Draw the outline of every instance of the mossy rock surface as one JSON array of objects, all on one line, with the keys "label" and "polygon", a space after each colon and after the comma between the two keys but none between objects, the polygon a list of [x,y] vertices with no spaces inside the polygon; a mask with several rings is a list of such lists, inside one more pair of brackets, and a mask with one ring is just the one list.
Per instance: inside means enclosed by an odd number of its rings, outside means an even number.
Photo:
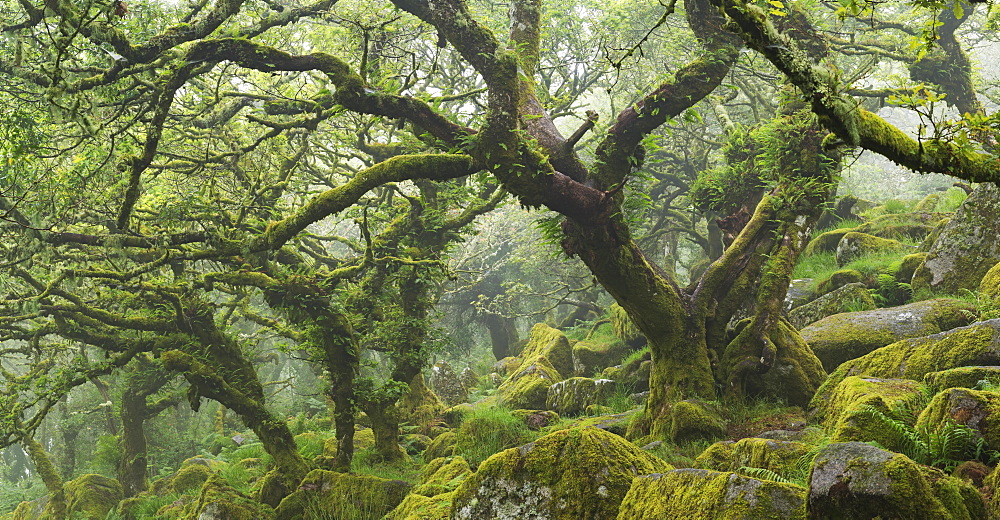
[{"label": "mossy rock surface", "polygon": [[937,432],[941,425],[950,422],[967,426],[977,431],[989,447],[994,450],[1000,449],[1000,392],[974,390],[966,388],[950,388],[937,393],[920,414],[917,420],[917,427]]},{"label": "mossy rock surface", "polygon": [[922,263],[927,259],[927,252],[920,252],[907,255],[903,257],[899,264],[899,267],[894,275],[895,280],[899,283],[910,283],[913,277],[913,275]]},{"label": "mossy rock surface", "polygon": [[985,321],[920,338],[905,339],[878,349],[862,357],[843,363],[832,373],[817,393],[814,401],[828,398],[828,394],[846,377],[862,374],[880,378],[902,378],[920,381],[927,373],[965,366],[1000,365],[1000,319]]},{"label": "mossy rock surface", "polygon": [[556,423],[560,420],[560,415],[552,410],[530,410],[521,409],[517,410],[512,410],[511,414],[520,419],[527,425],[530,430],[537,430]]},{"label": "mossy rock surface", "polygon": [[806,519],[805,501],[807,490],[797,485],[755,479],[734,473],[688,468],[663,473],[637,477],[621,505],[618,520],[700,519],[735,520],[779,519]]},{"label": "mossy rock surface", "polygon": [[451,456],[454,454],[457,437],[453,431],[448,431],[442,433],[433,439],[424,452],[423,457],[426,463],[438,458]]},{"label": "mossy rock surface", "polygon": [[563,381],[557,382],[549,387],[546,402],[545,408],[556,412],[561,415],[568,416],[574,416],[583,413],[588,406],[602,401],[613,389],[614,381],[607,379],[595,379],[584,377],[574,377]]},{"label": "mossy rock surface", "polygon": [[629,427],[636,416],[639,408],[625,412],[608,414],[582,418],[570,424],[567,428],[598,428],[619,436],[625,437]]},{"label": "mossy rock surface", "polygon": [[474,475],[465,480],[453,497],[453,516],[454,520],[491,519],[497,520],[544,519],[576,520],[581,519],[603,520],[617,518],[620,504],[636,476],[672,470],[667,463],[647,453],[620,437],[597,428],[558,430],[527,445],[506,450],[487,459]]},{"label": "mossy rock surface", "polygon": [[624,342],[618,341],[607,343],[600,343],[588,340],[582,340],[573,345],[572,349],[574,365],[574,375],[579,376],[588,376],[604,368],[618,364],[630,350]]},{"label": "mossy rock surface", "polygon": [[518,357],[509,356],[495,362],[491,370],[491,373],[495,373],[504,378],[510,375],[520,366],[521,361]]},{"label": "mossy rock surface", "polygon": [[864,274],[855,269],[840,269],[830,274],[826,279],[822,280],[817,284],[816,291],[817,296],[821,296],[830,293],[850,284],[859,283],[864,282],[865,278]]},{"label": "mossy rock surface", "polygon": [[782,319],[772,331],[769,337],[776,349],[774,361],[770,369],[763,373],[747,374],[743,383],[747,394],[751,396],[782,400],[793,406],[806,406],[826,378],[826,373],[821,363],[801,336],[786,320]]},{"label": "mossy rock surface", "polygon": [[275,518],[274,510],[269,506],[265,505],[242,494],[230,486],[218,475],[212,475],[204,484],[196,501],[185,507],[185,520],[267,520]]},{"label": "mossy rock surface", "polygon": [[800,279],[793,279],[790,284],[786,294],[785,303],[785,310],[789,311],[807,303],[816,297],[816,295],[812,287],[813,278],[804,278]]},{"label": "mossy rock surface", "polygon": [[792,309],[788,314],[788,321],[797,329],[801,329],[808,325],[828,316],[851,311],[862,311],[875,309],[876,305],[871,293],[864,283],[848,283],[808,303]]},{"label": "mossy rock surface", "polygon": [[[305,520],[327,518],[380,518],[396,508],[410,491],[412,484],[398,480],[390,480],[368,475],[357,475],[321,470],[313,470],[304,477],[297,490],[283,499],[275,511],[277,520]],[[313,517],[309,514],[312,510],[328,516]]]},{"label": "mossy rock surface", "polygon": [[723,441],[715,443],[705,450],[696,460],[697,467],[710,470],[726,472],[737,471],[742,467],[761,468],[769,470],[782,475],[793,469],[800,458],[810,450],[811,446],[805,443],[761,438],[745,438],[737,441]]},{"label": "mossy rock surface", "polygon": [[845,265],[853,260],[869,254],[875,254],[894,251],[902,251],[906,249],[906,246],[897,240],[882,238],[864,233],[853,232],[849,232],[842,237],[837,247],[836,254],[836,258],[837,264],[841,266]]},{"label": "mossy rock surface", "polygon": [[545,409],[549,386],[563,379],[560,374],[549,362],[547,358],[539,355],[523,363],[519,369],[500,385],[497,391],[496,396],[499,403],[509,408],[516,409]]},{"label": "mossy rock surface", "polygon": [[676,443],[688,442],[698,440],[714,440],[724,436],[726,431],[726,422],[722,419],[720,411],[713,405],[697,400],[691,399],[677,402],[673,406],[670,413],[670,427],[669,431],[670,439]]},{"label": "mossy rock surface", "polygon": [[468,462],[460,456],[445,457],[432,460],[422,471],[420,483],[412,489],[412,493],[430,497],[455,491],[464,480],[473,474],[472,470]]},{"label": "mossy rock surface", "polygon": [[977,290],[985,274],[1000,261],[1000,234],[996,231],[1000,218],[1000,187],[993,183],[981,183],[956,211],[954,216],[944,227],[930,249],[926,260],[915,273],[912,281],[914,289],[927,288],[956,294],[960,289]]},{"label": "mossy rock surface", "polygon": [[882,379],[870,377],[851,376],[843,380],[830,392],[817,395],[813,402],[813,416],[837,442],[858,441],[874,441],[886,446],[891,446],[897,439],[880,423],[864,415],[855,413],[869,406],[886,413],[896,410],[916,406],[922,399],[921,383],[906,379]]},{"label": "mossy rock surface", "polygon": [[850,232],[855,231],[855,228],[841,228],[822,233],[811,240],[802,253],[807,256],[811,256],[819,253],[836,251],[838,245],[843,236]]},{"label": "mossy rock surface", "polygon": [[[574,372],[573,365],[572,348],[569,341],[562,332],[543,323],[539,323],[532,328],[526,345],[519,358],[527,362],[539,356],[544,357],[563,379],[573,376]],[[523,362],[520,369],[523,369]]]},{"label": "mossy rock surface", "polygon": [[398,506],[385,516],[382,520],[451,520],[452,502],[454,492],[429,497],[415,494],[407,495]]},{"label": "mossy rock surface", "polygon": [[1000,366],[966,366],[926,374],[923,380],[925,385],[935,392],[939,392],[951,388],[971,388],[975,386],[981,381],[985,380],[995,384],[1000,384]]},{"label": "mossy rock surface", "polygon": [[200,489],[202,486],[214,472],[206,466],[201,464],[187,464],[182,466],[171,480],[171,487],[174,492],[180,493],[194,489]]},{"label": "mossy rock surface", "polygon": [[935,519],[986,519],[986,512],[981,498],[974,488],[938,470],[917,464],[904,455],[891,452],[860,442],[830,443],[821,449],[813,464],[809,485],[808,510],[810,518],[838,520],[870,519],[874,518],[926,520]]},{"label": "mossy rock surface", "polygon": [[[896,307],[838,314],[826,317],[801,329],[800,333],[827,370],[831,372],[843,363],[870,353],[878,349],[907,338],[918,338],[949,330],[968,324],[971,320],[969,313],[975,309],[961,300],[945,299],[933,299]],[[895,377],[887,374],[880,377]]]},{"label": "mossy rock surface", "polygon": [[90,520],[104,520],[108,513],[116,508],[119,501],[123,499],[123,490],[119,481],[98,474],[85,474],[65,483],[63,487],[67,514],[71,517],[76,516]]},{"label": "mossy rock surface", "polygon": [[979,292],[984,295],[995,298],[1000,297],[1000,263],[998,263],[985,274],[980,283],[979,288]]},{"label": "mossy rock surface", "polygon": [[913,240],[922,240],[941,220],[948,218],[946,214],[940,213],[915,211],[906,213],[896,213],[878,216],[862,224],[855,229],[858,232],[865,233],[883,238],[894,239],[906,238]]}]

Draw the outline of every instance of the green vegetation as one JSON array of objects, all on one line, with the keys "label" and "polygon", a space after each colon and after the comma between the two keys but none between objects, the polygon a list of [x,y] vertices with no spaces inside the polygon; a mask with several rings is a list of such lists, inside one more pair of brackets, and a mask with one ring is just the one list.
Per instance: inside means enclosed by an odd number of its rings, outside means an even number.
[{"label": "green vegetation", "polygon": [[530,442],[534,436],[523,420],[515,416],[507,409],[500,407],[493,407],[473,411],[465,417],[456,432],[456,454],[462,455],[474,467],[481,463],[495,453]]}]

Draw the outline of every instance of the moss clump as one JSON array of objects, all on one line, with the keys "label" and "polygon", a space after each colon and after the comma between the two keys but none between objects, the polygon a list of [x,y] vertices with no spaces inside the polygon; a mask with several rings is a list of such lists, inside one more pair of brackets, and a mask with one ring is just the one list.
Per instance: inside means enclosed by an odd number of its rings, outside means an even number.
[{"label": "moss clump", "polygon": [[875,515],[885,518],[916,519],[985,518],[985,511],[981,500],[974,488],[938,470],[919,465],[903,455],[894,453],[860,442],[829,444],[821,449],[814,462],[810,478],[808,509],[811,518],[840,519],[871,518]]},{"label": "moss clump", "polygon": [[451,520],[452,503],[454,492],[429,497],[416,494],[410,494],[394,509],[381,520]]},{"label": "moss clump", "polygon": [[994,298],[1000,297],[1000,263],[998,263],[985,274],[980,283],[979,288],[979,292],[984,295]]},{"label": "moss clump", "polygon": [[982,391],[965,388],[951,388],[938,392],[917,418],[917,427],[932,431],[938,431],[941,425],[950,422],[964,425],[976,430],[990,448],[995,450],[1000,448],[1000,393],[989,391]]},{"label": "moss clump", "polygon": [[800,329],[825,317],[840,313],[875,309],[876,305],[871,293],[863,283],[849,283],[810,302],[793,309],[788,313],[789,322],[796,328]]},{"label": "moss clump", "polygon": [[440,434],[431,441],[424,452],[423,457],[425,462],[429,462],[437,458],[450,456],[454,454],[454,448],[456,441],[456,434],[451,431],[447,431]]},{"label": "moss clump", "polygon": [[924,211],[912,211],[914,212],[896,213],[878,216],[862,224],[856,228],[857,232],[865,233],[883,238],[897,239],[904,238],[915,240],[921,240],[942,220],[946,218],[946,214]]},{"label": "moss clump", "polygon": [[890,415],[893,411],[915,407],[922,399],[921,385],[915,381],[902,379],[882,379],[852,376],[845,379],[830,392],[814,398],[813,405],[815,418],[821,421],[826,431],[836,442],[859,441],[874,441],[886,446],[892,445],[897,439],[882,424],[866,416],[854,413],[870,406]]},{"label": "moss clump", "polygon": [[609,312],[613,330],[615,335],[624,343],[631,346],[636,346],[642,343],[644,337],[641,331],[636,327],[627,313],[619,304],[615,303],[610,306]]},{"label": "moss clump", "polygon": [[804,250],[803,254],[809,256],[824,252],[832,252],[836,251],[838,245],[843,236],[850,232],[854,231],[854,228],[842,228],[822,233],[811,240]]},{"label": "moss clump", "polygon": [[585,377],[575,377],[551,385],[548,390],[545,408],[556,412],[561,415],[574,416],[584,412],[588,406],[602,401],[613,389],[614,381],[607,379],[593,379]]},{"label": "moss clump", "polygon": [[463,481],[473,473],[468,462],[462,457],[439,458],[432,461],[422,471],[420,484],[413,488],[412,493],[430,497],[454,491]]},{"label": "moss clump", "polygon": [[927,373],[964,366],[1000,365],[1000,319],[993,319],[920,338],[905,339],[876,350],[862,357],[843,363],[832,373],[817,393],[813,403],[828,399],[830,394],[845,377],[861,374],[884,378],[901,378],[921,380]]},{"label": "moss clump", "polygon": [[899,267],[894,276],[896,281],[899,283],[910,283],[915,272],[919,267],[927,258],[927,253],[923,252],[905,255],[900,262]]},{"label": "moss clump", "polygon": [[398,506],[409,492],[413,485],[399,480],[390,480],[368,475],[358,475],[339,473],[323,470],[312,470],[302,481],[297,490],[283,499],[275,511],[278,520],[334,518],[380,518]]},{"label": "moss clump", "polygon": [[864,274],[857,270],[853,269],[843,269],[832,272],[829,277],[821,281],[817,284],[816,291],[817,295],[824,295],[847,285],[855,283],[859,283],[864,281]]},{"label": "moss clump", "polygon": [[629,350],[624,342],[617,341],[610,343],[600,343],[586,340],[575,343],[572,349],[575,374],[579,376],[592,374],[599,370],[619,363]]},{"label": "moss clump", "polygon": [[274,510],[270,507],[240,493],[231,487],[219,475],[212,475],[202,487],[197,500],[185,507],[185,520],[192,520],[204,518],[225,518],[231,520],[264,520],[274,518]]},{"label": "moss clump", "polygon": [[799,442],[757,438],[745,438],[738,441],[724,441],[713,444],[697,457],[696,461],[697,467],[717,471],[738,471],[741,467],[760,468],[769,470],[779,474],[787,474],[793,472],[799,459],[811,449],[809,445]]},{"label": "moss clump", "polygon": [[678,518],[721,519],[762,519],[766,518],[805,519],[806,489],[797,485],[755,479],[733,473],[687,468],[668,472],[637,477],[621,505],[618,519],[655,519]]},{"label": "moss clump", "polygon": [[693,400],[686,400],[675,403],[670,413],[670,427],[669,434],[672,441],[676,443],[688,442],[696,440],[714,440],[725,435],[725,424],[718,410],[704,402]]},{"label": "moss clump", "polygon": [[[918,338],[945,331],[967,324],[970,320],[969,312],[975,309],[967,303],[951,299],[933,299],[890,308],[839,314],[826,317],[802,329],[801,334],[826,369],[832,371],[844,363],[906,338]],[[901,377],[894,375],[877,373],[868,373],[880,377]],[[921,373],[917,379],[923,378]]]},{"label": "moss clump", "polygon": [[923,381],[932,391],[939,392],[949,388],[973,388],[981,381],[985,380],[995,384],[1000,383],[1000,366],[967,366],[925,374]]},{"label": "moss clump", "polygon": [[586,428],[557,431],[541,438],[531,444],[499,453],[482,464],[477,472],[466,480],[454,494],[453,519],[460,520],[491,518],[497,520],[519,520],[523,518],[545,518],[554,520],[609,519],[618,516],[619,505],[627,492],[635,476],[672,470],[667,463],[647,453],[620,437],[596,428]]},{"label": "moss clump", "polygon": [[207,466],[200,464],[184,464],[171,481],[171,486],[174,492],[180,493],[194,489],[200,489],[205,482],[213,473]]},{"label": "moss clump", "polygon": [[762,374],[748,374],[744,380],[744,385],[747,395],[772,399],[780,399],[793,406],[806,406],[826,377],[822,364],[796,330],[785,320],[781,320],[771,332],[769,337],[776,350],[774,362],[770,370]]},{"label": "moss clump", "polygon": [[563,379],[560,374],[549,362],[544,356],[537,356],[527,361],[499,387],[496,394],[499,402],[506,407],[518,409],[540,409],[545,407],[549,386]]},{"label": "moss clump", "polygon": [[117,480],[94,474],[85,474],[71,481],[65,483],[63,487],[66,503],[66,511],[69,516],[77,515],[90,520],[103,520],[110,511],[116,508],[118,503],[123,497],[122,486]]},{"label": "moss clump", "polygon": [[[538,357],[543,357],[560,376],[560,380],[572,376],[574,371],[573,366],[572,349],[568,339],[562,332],[540,322],[531,329],[528,342],[520,356],[523,361],[528,362]],[[522,363],[521,370],[525,367]]]},{"label": "moss clump", "polygon": [[849,232],[843,236],[837,247],[836,254],[837,264],[843,266],[855,259],[866,255],[903,250],[905,246],[900,242],[896,240],[886,239],[863,233],[853,232]]}]

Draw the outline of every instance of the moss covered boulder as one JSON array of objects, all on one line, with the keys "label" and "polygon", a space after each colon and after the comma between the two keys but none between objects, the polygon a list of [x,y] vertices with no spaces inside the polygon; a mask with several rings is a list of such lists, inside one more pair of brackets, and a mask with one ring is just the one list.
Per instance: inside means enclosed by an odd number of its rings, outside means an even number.
[{"label": "moss covered boulder", "polygon": [[882,238],[864,233],[850,232],[843,236],[838,244],[836,252],[836,260],[838,265],[843,266],[855,259],[859,258],[866,255],[905,250],[907,246],[896,240]]},{"label": "moss covered boulder", "polygon": [[894,277],[897,283],[910,283],[914,274],[921,264],[927,259],[927,252],[920,252],[907,255],[900,260],[898,270],[897,268]]},{"label": "moss covered boulder", "polygon": [[123,497],[123,490],[119,481],[98,474],[85,474],[64,484],[63,488],[66,502],[66,511],[69,516],[83,518],[90,520],[103,520],[118,504]]},{"label": "moss covered boulder", "polygon": [[903,213],[895,213],[878,216],[858,226],[855,230],[861,233],[865,233],[883,238],[896,239],[904,238],[918,241],[924,239],[940,221],[947,218],[947,214],[925,211],[916,211]]},{"label": "moss covered boulder", "polygon": [[[380,518],[398,506],[409,492],[413,484],[398,480],[390,480],[368,475],[357,475],[321,470],[313,470],[304,477],[297,490],[283,499],[275,511],[277,520],[303,520],[327,518]],[[327,516],[312,516],[314,514]]]},{"label": "moss covered boulder", "polygon": [[996,265],[989,269],[982,279],[979,286],[979,292],[984,295],[994,298],[1000,297],[1000,263],[997,263]]},{"label": "moss covered boulder", "polygon": [[924,384],[934,392],[939,392],[949,388],[972,388],[978,385],[980,381],[987,381],[994,384],[1000,384],[1000,366],[968,366],[928,373],[924,377]]},{"label": "moss covered boulder", "polygon": [[457,439],[456,434],[452,431],[448,431],[440,434],[431,441],[424,452],[423,456],[424,462],[429,462],[437,458],[453,456]]},{"label": "moss covered boulder", "polygon": [[816,287],[816,292],[817,296],[824,295],[850,284],[864,282],[865,278],[864,274],[855,269],[840,269],[830,274],[827,278],[820,281]]},{"label": "moss covered boulder", "polygon": [[603,343],[586,340],[575,343],[572,349],[574,365],[574,374],[578,376],[589,376],[604,368],[618,364],[630,350],[624,342],[616,341],[609,343]]},{"label": "moss covered boulder", "polygon": [[903,378],[920,381],[927,373],[965,366],[1000,365],[1000,319],[985,321],[920,338],[905,339],[878,349],[864,356],[843,363],[832,373],[817,393],[816,399],[823,399],[846,377],[862,374],[880,378]]},{"label": "moss covered boulder", "polygon": [[196,501],[188,505],[184,509],[185,513],[183,517],[186,520],[267,520],[275,518],[274,510],[270,507],[239,492],[233,488],[221,477],[213,474],[203,485]]},{"label": "moss covered boulder", "polygon": [[983,183],[978,186],[958,209],[953,217],[944,227],[928,252],[928,257],[915,273],[912,282],[914,289],[926,288],[953,293],[961,289],[976,290],[989,269],[1000,262],[1000,235],[997,231],[997,224],[1000,220],[1000,187],[993,183]]},{"label": "moss covered boulder", "polygon": [[637,477],[621,504],[618,520],[698,519],[735,520],[780,519],[806,519],[805,501],[807,492],[805,488],[791,484],[755,479],[734,473],[688,468],[663,473]]},{"label": "moss covered boulder", "polygon": [[951,299],[932,299],[897,307],[838,314],[826,317],[801,329],[800,333],[827,370],[832,371],[841,364],[906,338],[917,338],[945,331],[968,324],[971,320],[969,312],[975,309],[965,302]]},{"label": "moss covered boulder", "polygon": [[558,431],[545,436],[530,444],[498,453],[481,464],[477,472],[465,480],[455,493],[453,500],[453,518],[457,520],[489,519],[500,520],[540,519],[593,520],[613,519],[618,516],[619,506],[636,476],[672,470],[667,463],[647,453],[620,437],[597,428],[585,428]]},{"label": "moss covered boulder", "polygon": [[573,365],[572,348],[569,341],[562,332],[543,323],[538,323],[531,329],[527,344],[520,356],[524,363],[529,362],[537,357],[544,357],[563,379],[573,376],[574,372]]},{"label": "moss covered boulder", "polygon": [[807,510],[810,518],[835,520],[840,519],[974,519],[987,518],[982,499],[975,488],[938,470],[917,464],[904,455],[891,452],[860,442],[830,444],[822,448],[814,461],[810,478]]},{"label": "moss covered boulder", "polygon": [[509,408],[516,409],[545,409],[549,386],[563,379],[559,372],[549,363],[548,359],[539,355],[523,363],[520,368],[503,382],[497,390],[496,396],[499,403]]},{"label": "moss covered boulder", "polygon": [[951,388],[938,392],[917,418],[917,427],[933,432],[938,431],[948,423],[962,424],[976,430],[990,448],[995,450],[1000,448],[1000,393],[989,391],[982,391],[965,388]]},{"label": "moss covered boulder", "polygon": [[788,314],[788,320],[796,329],[801,329],[808,325],[828,316],[846,312],[872,310],[876,308],[875,302],[866,285],[862,283],[849,283],[808,303],[792,309]]},{"label": "moss covered boulder", "polygon": [[832,439],[839,442],[856,441],[874,441],[886,446],[891,446],[897,442],[897,438],[881,423],[859,413],[869,406],[885,413],[890,413],[896,410],[915,407],[922,399],[921,383],[906,379],[883,379],[868,377],[851,376],[843,380],[830,391],[819,394],[814,398],[812,411],[814,420],[820,422]]},{"label": "moss covered boulder", "polygon": [[467,462],[461,457],[438,458],[426,466],[422,472],[420,484],[414,487],[398,506],[386,515],[382,520],[445,520],[451,518],[452,498],[456,489],[472,472]]},{"label": "moss covered boulder", "polygon": [[560,419],[560,415],[552,410],[527,410],[521,409],[511,411],[512,415],[523,421],[529,430],[536,431],[547,426],[557,423]]},{"label": "moss covered boulder", "polygon": [[602,401],[613,389],[614,381],[607,379],[595,379],[584,377],[575,377],[562,381],[549,386],[545,408],[556,412],[561,415],[578,415],[584,412],[588,406]]},{"label": "moss covered boulder", "polygon": [[726,431],[726,424],[721,415],[720,411],[713,405],[698,400],[690,399],[677,402],[673,406],[670,413],[670,424],[669,435],[671,440],[676,443],[688,442],[698,440],[714,440],[724,436]]},{"label": "moss covered boulder", "polygon": [[768,337],[776,349],[774,361],[770,369],[763,373],[747,374],[743,382],[747,395],[775,399],[780,399],[793,406],[806,406],[826,378],[826,373],[821,363],[801,336],[787,320],[781,319]]},{"label": "moss covered boulder", "polygon": [[804,255],[809,256],[825,252],[835,252],[840,241],[848,233],[856,230],[853,228],[841,228],[822,233],[811,240],[807,245],[803,253]]},{"label": "moss covered boulder", "polygon": [[786,474],[793,470],[799,459],[812,448],[806,443],[759,438],[745,438],[738,441],[723,441],[715,443],[705,450],[696,460],[697,467],[716,471],[736,471],[743,467],[760,468],[769,470],[779,474]]}]

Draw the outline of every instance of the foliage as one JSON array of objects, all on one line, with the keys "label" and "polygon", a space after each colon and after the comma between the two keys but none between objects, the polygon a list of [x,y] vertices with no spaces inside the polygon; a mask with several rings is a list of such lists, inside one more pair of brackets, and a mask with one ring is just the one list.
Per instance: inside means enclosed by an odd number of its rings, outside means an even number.
[{"label": "foliage", "polygon": [[495,453],[531,442],[535,436],[528,428],[523,420],[515,416],[507,409],[500,407],[476,409],[465,417],[456,432],[456,454],[462,455],[469,462],[471,466],[475,467]]}]

